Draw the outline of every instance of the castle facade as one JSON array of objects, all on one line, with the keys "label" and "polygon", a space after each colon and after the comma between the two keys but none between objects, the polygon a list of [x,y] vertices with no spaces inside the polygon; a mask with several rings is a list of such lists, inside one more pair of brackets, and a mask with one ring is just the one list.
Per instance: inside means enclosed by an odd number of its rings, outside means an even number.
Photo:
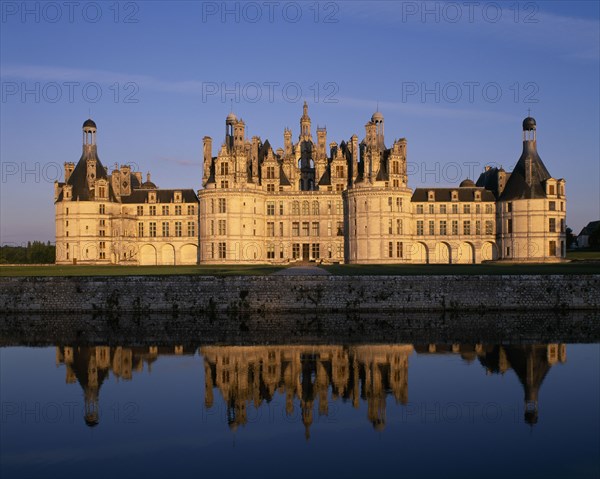
[{"label": "castle facade", "polygon": [[196,195],[192,189],[162,190],[125,164],[109,173],[97,156],[95,123],[89,119],[83,125],[83,154],[77,165],[65,162],[65,183],[55,183],[57,263],[120,264],[243,264],[262,263],[281,264],[303,261],[375,264],[392,263],[479,263],[492,260],[535,262],[558,262],[566,256],[565,220],[566,212],[565,180],[552,178],[537,152],[536,123],[530,116],[523,121],[523,151],[512,173],[487,166],[476,182],[468,178],[455,187],[409,189],[407,174],[407,140],[401,137],[386,148],[383,115],[377,111],[366,124],[362,142],[355,134],[347,141],[327,143],[327,129],[317,127],[315,140],[306,102],[300,120],[300,133],[296,142],[292,141],[292,130],[285,128],[283,147],[274,150],[268,140],[263,142],[259,137],[246,138],[244,121],[231,112],[225,120],[225,139],[214,157],[211,137],[204,137],[202,188]]}]

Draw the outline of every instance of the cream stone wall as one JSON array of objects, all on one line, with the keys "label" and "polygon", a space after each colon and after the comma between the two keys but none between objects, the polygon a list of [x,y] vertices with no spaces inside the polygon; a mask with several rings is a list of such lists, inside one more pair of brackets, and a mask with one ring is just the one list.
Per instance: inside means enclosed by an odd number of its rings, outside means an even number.
[{"label": "cream stone wall", "polygon": [[545,199],[517,200],[498,203],[498,237],[503,259],[519,261],[557,261],[566,256],[566,197],[562,194],[554,194]]}]

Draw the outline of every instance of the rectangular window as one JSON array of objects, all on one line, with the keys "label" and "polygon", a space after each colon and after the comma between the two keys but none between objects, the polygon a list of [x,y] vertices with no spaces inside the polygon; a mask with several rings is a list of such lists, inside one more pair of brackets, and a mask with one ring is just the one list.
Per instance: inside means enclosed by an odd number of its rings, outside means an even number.
[{"label": "rectangular window", "polygon": [[106,220],[103,219],[99,220],[99,223],[100,227],[104,227],[105,225],[105,221]]},{"label": "rectangular window", "polygon": [[279,203],[279,215],[284,215],[284,203],[285,202],[281,201]]},{"label": "rectangular window", "polygon": [[181,215],[182,213],[182,209],[181,205],[176,205],[175,208],[175,215]]},{"label": "rectangular window", "polygon": [[223,236],[227,234],[226,231],[226,220],[222,219],[223,220],[218,220],[218,235]]},{"label": "rectangular window", "polygon": [[335,172],[336,170],[336,175],[339,179],[340,178],[344,177],[344,166],[342,165],[336,165]]},{"label": "rectangular window", "polygon": [[292,235],[295,236],[299,236],[299,222],[293,222],[292,225]]},{"label": "rectangular window", "polygon": [[401,234],[403,233],[402,221],[401,219],[397,219],[396,222],[396,234],[400,235]]},{"label": "rectangular window", "polygon": [[434,210],[435,206],[434,204],[429,204],[428,206],[428,210],[430,214],[434,214]]},{"label": "rectangular window", "polygon": [[485,225],[485,234],[488,235],[492,235],[493,233],[493,221],[489,220],[486,220]]},{"label": "rectangular window", "polygon": [[285,223],[281,222],[279,224],[279,236],[284,236],[284,224]]},{"label": "rectangular window", "polygon": [[452,235],[458,235],[458,221],[456,220],[452,220]]},{"label": "rectangular window", "polygon": [[320,206],[318,201],[313,201],[312,206],[312,214],[315,215],[319,215],[320,213]]},{"label": "rectangular window", "polygon": [[169,206],[167,205],[163,205],[162,208],[162,215],[165,216],[169,215]]},{"label": "rectangular window", "polygon": [[294,201],[292,204],[292,214],[296,215],[300,214],[300,208],[299,203],[298,201]]},{"label": "rectangular window", "polygon": [[393,256],[393,242],[390,241],[388,244],[388,257],[392,258]]},{"label": "rectangular window", "polygon": [[292,246],[292,258],[294,259],[298,259],[300,256],[300,244],[296,243],[295,242]]},{"label": "rectangular window", "polygon": [[149,208],[149,213],[151,216],[155,216],[156,214],[156,206],[152,205]]},{"label": "rectangular window", "polygon": [[226,242],[219,242],[218,245],[218,255],[219,259],[226,259],[227,255],[226,254]]},{"label": "rectangular window", "polygon": [[428,226],[429,235],[435,235],[435,224],[434,220],[430,220]]},{"label": "rectangular window", "polygon": [[320,236],[320,223],[318,222],[313,222],[312,225],[312,235],[317,237]]},{"label": "rectangular window", "polygon": [[343,205],[342,201],[336,201],[336,214],[340,215],[343,214]]},{"label": "rectangular window", "polygon": [[512,234],[512,219],[508,219],[507,222],[507,232],[508,234]]},{"label": "rectangular window", "polygon": [[168,237],[169,235],[169,223],[167,222],[163,222],[162,225],[162,236],[164,237]]},{"label": "rectangular window", "polygon": [[99,214],[105,214],[105,206],[104,204],[100,204],[99,207]]},{"label": "rectangular window", "polygon": [[456,204],[452,204],[452,214],[458,214],[458,205]]},{"label": "rectangular window", "polygon": [[485,213],[488,214],[492,214],[493,212],[493,206],[490,204],[486,204],[485,209]]},{"label": "rectangular window", "polygon": [[549,232],[556,232],[556,219],[554,218],[549,218]]},{"label": "rectangular window", "polygon": [[551,211],[555,211],[556,209],[556,202],[554,201],[549,201],[549,210]]},{"label": "rectangular window", "polygon": [[213,236],[215,235],[214,220],[211,220],[210,223],[210,235]]},{"label": "rectangular window", "polygon": [[388,201],[389,211],[393,211],[393,199],[392,197],[388,197]]},{"label": "rectangular window", "polygon": [[137,206],[137,215],[139,216],[143,216],[143,206]]},{"label": "rectangular window", "polygon": [[471,222],[468,220],[467,220],[463,222],[463,234],[466,235],[470,235],[471,233]]},{"label": "rectangular window", "polygon": [[565,221],[566,220],[562,219],[560,221],[560,232],[565,232]]},{"label": "rectangular window", "polygon": [[549,244],[549,256],[556,256],[556,241],[550,241]]},{"label": "rectangular window", "polygon": [[330,221],[328,221],[327,226],[327,234],[328,236],[332,236],[332,222]]},{"label": "rectangular window", "polygon": [[211,259],[214,259],[215,257],[215,244],[213,243],[211,243],[211,250],[210,255]]},{"label": "rectangular window", "polygon": [[194,215],[195,213],[195,205],[188,205],[187,208],[187,215]]},{"label": "rectangular window", "polygon": [[312,244],[312,258],[315,259],[319,259],[320,257],[320,244],[318,243],[314,244]]},{"label": "rectangular window", "polygon": [[266,169],[266,178],[269,179],[275,179],[275,167],[272,166],[268,166]]},{"label": "rectangular window", "polygon": [[418,220],[417,223],[416,232],[417,230],[417,235],[422,236],[424,233],[424,223],[422,220]]},{"label": "rectangular window", "polygon": [[337,224],[337,236],[343,236],[344,234],[344,228],[343,221],[338,221]]},{"label": "rectangular window", "polygon": [[467,204],[463,205],[463,213],[466,214],[470,214],[471,212],[471,206],[470,204]]},{"label": "rectangular window", "polygon": [[267,259],[274,259],[275,257],[275,248],[274,244],[268,244],[267,247]]},{"label": "rectangular window", "polygon": [[482,213],[481,212],[481,206],[480,204],[476,204],[476,208],[475,212],[478,214]]},{"label": "rectangular window", "polygon": [[140,222],[139,224],[138,222],[138,237],[144,237],[144,224]]},{"label": "rectangular window", "polygon": [[401,212],[402,210],[402,198],[397,197],[396,200],[397,211]]},{"label": "rectangular window", "polygon": [[416,213],[419,214],[423,214],[424,210],[424,209],[422,204],[418,204],[416,207]]},{"label": "rectangular window", "polygon": [[445,220],[441,220],[439,226],[439,234],[443,236],[446,236],[447,234],[447,221]]},{"label": "rectangular window", "polygon": [[156,237],[156,222],[150,222],[149,225],[149,236],[152,237]]},{"label": "rectangular window", "polygon": [[195,222],[188,222],[188,236],[192,237],[195,236]]},{"label": "rectangular window", "polygon": [[475,224],[476,226],[475,230],[476,228],[475,234],[477,235],[481,235],[481,221],[477,219]]},{"label": "rectangular window", "polygon": [[302,236],[309,236],[309,222],[303,222],[302,225]]},{"label": "rectangular window", "polygon": [[176,223],[175,221],[175,236],[177,237],[181,237],[182,235],[182,223],[181,221],[177,221]]},{"label": "rectangular window", "polygon": [[555,193],[555,186],[553,185],[549,185],[549,193],[550,195],[554,195]]},{"label": "rectangular window", "polygon": [[275,214],[275,202],[267,202],[267,215],[272,216],[276,215]]},{"label": "rectangular window", "polygon": [[276,236],[275,235],[275,231],[274,222],[267,222],[267,236],[272,237]]},{"label": "rectangular window", "polygon": [[267,184],[267,192],[275,192],[275,184],[271,183]]},{"label": "rectangular window", "polygon": [[226,213],[227,211],[227,202],[225,198],[220,198],[219,197],[218,202],[219,213]]},{"label": "rectangular window", "polygon": [[403,256],[403,243],[401,242],[397,242],[396,245],[396,254],[398,258],[402,258]]},{"label": "rectangular window", "polygon": [[388,221],[388,234],[393,234],[393,221],[394,220],[390,219]]},{"label": "rectangular window", "polygon": [[512,204],[513,203],[509,202],[507,204],[507,212],[512,212]]}]

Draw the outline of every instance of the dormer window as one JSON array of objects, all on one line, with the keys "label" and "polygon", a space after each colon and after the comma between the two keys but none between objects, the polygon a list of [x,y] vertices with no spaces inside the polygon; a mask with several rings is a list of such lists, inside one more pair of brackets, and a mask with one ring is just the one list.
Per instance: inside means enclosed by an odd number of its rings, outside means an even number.
[{"label": "dormer window", "polygon": [[481,199],[481,192],[479,191],[475,191],[474,196],[475,201],[480,201]]},{"label": "dormer window", "polygon": [[156,193],[154,192],[150,192],[148,197],[148,201],[151,203],[155,203],[156,201]]},{"label": "dormer window", "polygon": [[452,191],[451,194],[451,200],[454,201],[458,201],[458,192],[456,191]]},{"label": "dormer window", "polygon": [[428,201],[435,201],[435,195],[434,191],[428,191]]},{"label": "dormer window", "polygon": [[174,200],[176,203],[180,203],[182,200],[182,195],[181,191],[176,191],[174,194]]}]

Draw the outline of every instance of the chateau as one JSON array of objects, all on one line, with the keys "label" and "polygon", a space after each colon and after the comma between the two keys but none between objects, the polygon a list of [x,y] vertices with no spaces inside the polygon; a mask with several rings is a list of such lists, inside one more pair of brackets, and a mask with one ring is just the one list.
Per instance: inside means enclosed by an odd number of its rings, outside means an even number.
[{"label": "chateau", "polygon": [[537,262],[559,261],[566,256],[565,225],[566,205],[565,180],[552,178],[537,152],[536,123],[530,116],[523,121],[523,151],[512,173],[487,166],[476,182],[466,178],[456,187],[410,189],[407,182],[407,139],[399,138],[388,148],[385,143],[383,114],[375,112],[365,126],[365,137],[361,142],[356,134],[346,141],[327,143],[327,129],[317,127],[314,141],[307,103],[303,105],[298,142],[292,142],[292,130],[285,128],[283,147],[276,149],[256,136],[247,140],[244,121],[231,112],[225,120],[225,139],[214,157],[211,137],[204,137],[202,188],[197,195],[191,190],[163,190],[125,165],[109,174],[97,156],[95,123],[88,119],[83,126],[83,154],[77,165],[65,162],[65,183],[55,183],[57,263],[120,264],[188,264],[285,263],[297,261],[356,263],[477,263],[490,260]]}]

